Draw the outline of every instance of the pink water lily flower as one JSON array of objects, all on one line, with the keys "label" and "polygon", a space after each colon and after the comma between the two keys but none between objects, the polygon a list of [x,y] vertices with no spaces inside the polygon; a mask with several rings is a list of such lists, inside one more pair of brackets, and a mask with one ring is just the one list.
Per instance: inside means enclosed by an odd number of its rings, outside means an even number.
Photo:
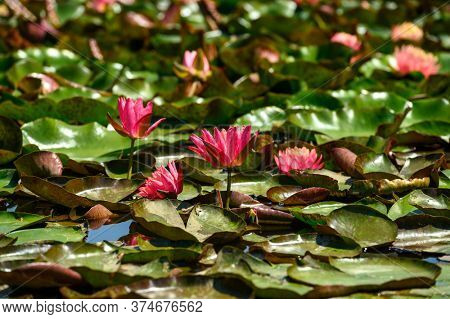
[{"label": "pink water lily flower", "polygon": [[96,11],[100,13],[101,13],[105,12],[107,8],[117,2],[117,0],[93,0],[90,2],[90,6]]},{"label": "pink water lily flower", "polygon": [[156,171],[146,180],[144,185],[139,188],[139,195],[145,198],[153,200],[168,198],[176,198],[176,196],[182,192],[183,188],[183,175],[181,167],[177,167],[174,161],[168,162],[168,169],[162,166],[156,169]]},{"label": "pink water lily flower", "polygon": [[342,32],[338,32],[333,35],[331,39],[331,42],[336,43],[338,43],[348,47],[355,51],[359,51],[362,45],[361,41],[360,41],[356,35],[353,35],[348,33]]},{"label": "pink water lily flower", "polygon": [[318,156],[318,155],[315,149],[310,150],[306,147],[298,148],[300,147],[296,147],[278,151],[278,156],[273,156],[280,172],[284,174],[289,175],[292,170],[302,171],[305,170],[319,170],[323,168],[324,164],[322,160],[322,155]]},{"label": "pink water lily flower", "polygon": [[157,121],[151,126],[150,123],[153,109],[153,105],[151,101],[147,103],[146,107],[143,106],[143,102],[140,98],[136,100],[129,98],[120,97],[118,100],[118,107],[121,124],[117,123],[108,113],[108,120],[113,127],[120,135],[128,137],[132,139],[138,139],[147,137],[165,118],[163,118]]},{"label": "pink water lily flower", "polygon": [[391,39],[394,41],[407,40],[405,41],[419,42],[421,41],[423,37],[423,33],[422,29],[413,23],[409,22],[405,22],[399,25],[395,25],[392,29],[391,35]]},{"label": "pink water lily flower", "polygon": [[211,68],[208,60],[206,56],[201,49],[196,51],[185,51],[183,59],[183,65],[187,71],[190,75],[198,77],[203,80],[206,80],[211,74]]},{"label": "pink water lily flower", "polygon": [[405,75],[412,72],[419,72],[423,74],[425,78],[438,73],[440,66],[437,57],[432,54],[426,52],[420,48],[409,45],[405,45],[400,48],[396,48],[395,51],[396,66],[397,70],[401,75]]},{"label": "pink water lily flower", "polygon": [[215,127],[212,135],[207,129],[202,129],[200,137],[194,134],[190,138],[195,145],[188,148],[216,167],[227,168],[236,167],[242,165],[252,147],[253,147],[257,136],[257,134],[251,135],[251,126],[247,126],[243,127],[231,127],[226,130],[224,129],[220,130]]}]

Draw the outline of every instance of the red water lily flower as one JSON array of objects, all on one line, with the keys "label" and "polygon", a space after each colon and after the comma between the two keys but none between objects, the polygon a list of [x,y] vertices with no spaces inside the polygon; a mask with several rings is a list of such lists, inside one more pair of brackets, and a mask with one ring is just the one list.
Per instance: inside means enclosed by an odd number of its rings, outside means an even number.
[{"label": "red water lily flower", "polygon": [[257,134],[251,135],[251,126],[246,126],[244,127],[231,127],[226,130],[225,129],[219,130],[218,128],[214,128],[214,136],[206,129],[201,130],[201,135],[200,137],[194,134],[190,138],[195,145],[188,148],[199,155],[215,167],[227,168],[236,167],[242,165],[250,150],[253,146],[257,136]]},{"label": "red water lily flower", "polygon": [[331,39],[331,42],[336,43],[338,43],[348,47],[355,51],[359,51],[362,45],[361,41],[360,41],[356,35],[353,35],[348,33],[342,32],[338,32],[333,35]]},{"label": "red water lily flower", "polygon": [[129,246],[134,246],[138,245],[138,239],[143,239],[141,240],[147,241],[151,239],[152,238],[138,233],[134,233],[127,236],[124,240],[125,244]]},{"label": "red water lily flower", "polygon": [[290,171],[295,170],[301,171],[306,170],[319,170],[323,168],[324,164],[322,160],[322,155],[318,156],[318,155],[315,149],[310,150],[305,147],[299,148],[295,147],[279,151],[278,156],[274,156],[275,161],[281,173],[288,175]]},{"label": "red water lily flower", "polygon": [[183,175],[181,167],[177,167],[174,161],[168,163],[168,170],[164,166],[158,167],[154,173],[145,181],[144,185],[139,188],[139,195],[146,198],[153,200],[168,198],[176,198],[176,194],[177,195],[182,192],[183,188]]},{"label": "red water lily flower", "polygon": [[165,118],[163,118],[157,121],[152,125],[150,125],[150,121],[152,114],[153,105],[151,101],[147,103],[146,107],[144,107],[142,99],[132,100],[134,99],[120,97],[118,100],[118,107],[121,124],[117,123],[108,113],[108,120],[113,127],[120,135],[128,137],[132,139],[138,139],[147,137]]},{"label": "red water lily flower", "polygon": [[391,37],[392,40],[395,41],[405,40],[415,42],[419,42],[421,41],[423,37],[423,33],[422,29],[413,23],[409,22],[404,22],[404,23],[397,25],[396,25],[392,28]]},{"label": "red water lily flower", "polygon": [[413,72],[419,72],[423,74],[426,78],[439,72],[440,65],[438,63],[438,58],[431,53],[426,52],[420,48],[409,45],[405,45],[400,48],[396,48],[395,53],[396,63],[397,63],[396,67],[399,73],[403,75]]}]

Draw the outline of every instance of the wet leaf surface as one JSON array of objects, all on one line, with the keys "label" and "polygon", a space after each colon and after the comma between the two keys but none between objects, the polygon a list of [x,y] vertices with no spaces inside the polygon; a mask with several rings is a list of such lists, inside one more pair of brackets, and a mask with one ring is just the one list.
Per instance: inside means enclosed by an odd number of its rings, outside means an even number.
[{"label": "wet leaf surface", "polygon": [[293,279],[299,282],[314,285],[315,289],[310,295],[315,297],[334,296],[344,295],[358,291],[366,291],[384,289],[390,289],[409,288],[416,285],[427,287],[433,284],[440,272],[440,268],[438,266],[419,260],[390,257],[373,257],[371,258],[345,259],[332,259],[329,264],[309,260],[309,263],[302,266],[292,266],[288,271],[289,276]]}]

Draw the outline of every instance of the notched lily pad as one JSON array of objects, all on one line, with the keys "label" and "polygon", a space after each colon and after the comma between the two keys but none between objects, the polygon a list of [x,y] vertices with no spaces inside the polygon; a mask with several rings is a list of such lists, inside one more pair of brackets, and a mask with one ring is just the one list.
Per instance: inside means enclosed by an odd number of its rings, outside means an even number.
[{"label": "notched lily pad", "polygon": [[144,227],[159,236],[173,240],[187,240],[203,242],[206,241],[224,242],[232,240],[240,236],[243,232],[246,226],[245,221],[240,217],[232,212],[216,206],[208,205],[197,205],[192,208],[188,219],[186,225],[176,208],[170,201],[166,200],[148,201],[150,200],[140,200],[132,205],[133,216]]}]

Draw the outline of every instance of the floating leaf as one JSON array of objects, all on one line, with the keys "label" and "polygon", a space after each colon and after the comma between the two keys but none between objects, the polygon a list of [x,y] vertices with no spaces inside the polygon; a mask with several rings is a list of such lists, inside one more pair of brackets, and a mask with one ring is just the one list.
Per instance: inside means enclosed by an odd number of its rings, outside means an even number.
[{"label": "floating leaf", "polygon": [[7,268],[0,265],[0,281],[14,287],[26,287],[43,289],[43,288],[69,286],[74,285],[79,285],[83,283],[83,281],[79,273],[56,263],[38,262],[31,263],[12,268]]},{"label": "floating leaf", "polygon": [[397,233],[397,225],[390,220],[387,216],[368,206],[361,205],[357,203],[349,205],[333,202],[329,202],[324,204],[317,204],[312,207],[298,210],[296,209],[291,210],[298,219],[314,226],[326,226],[330,228],[341,236],[351,238],[362,247],[374,246],[389,243],[395,240]]},{"label": "floating leaf", "polygon": [[0,213],[0,235],[4,235],[12,231],[29,226],[42,221],[47,218],[43,216],[25,213],[15,212],[8,212],[4,211]]},{"label": "floating leaf", "polygon": [[399,178],[399,173],[397,169],[385,154],[366,153],[357,157],[354,164],[359,173],[368,179],[395,179]]},{"label": "floating leaf", "polygon": [[147,200],[140,200],[132,204],[132,213],[134,218],[144,227],[153,233],[165,238],[172,240],[196,240],[195,236],[186,231],[184,222],[172,202],[168,200],[157,200],[153,201]]},{"label": "floating leaf", "polygon": [[17,185],[18,181],[18,175],[16,170],[14,169],[1,169],[0,172],[0,194],[9,194],[13,193],[14,190]]},{"label": "floating leaf", "polygon": [[336,139],[351,136],[367,136],[374,135],[379,125],[393,121],[394,117],[390,110],[383,108],[371,109],[369,113],[367,110],[347,108],[337,110],[333,111],[324,109],[314,110],[314,112],[307,110],[302,110],[289,116],[288,120],[292,123],[304,129],[328,135]]},{"label": "floating leaf", "polygon": [[292,297],[301,297],[313,289],[307,286],[293,283],[286,280],[286,273],[288,265],[284,264],[278,265],[271,265],[261,260],[243,252],[236,248],[229,246],[225,246],[219,253],[215,265],[206,271],[206,274],[214,276],[228,276],[234,278],[238,278],[254,289],[257,296],[264,298],[276,298],[282,295],[285,298]]},{"label": "floating leaf", "polygon": [[201,159],[193,157],[184,157],[181,162],[183,166],[183,170],[185,174],[185,176],[200,182],[206,183],[213,184],[222,180],[226,179],[226,173],[223,173],[222,170],[214,168],[207,162]]},{"label": "floating leaf", "polygon": [[81,229],[77,227],[51,227],[47,226],[46,228],[19,230],[7,234],[8,237],[16,239],[13,245],[18,245],[34,243],[39,243],[54,242],[61,243],[78,242],[82,241],[85,236],[85,232]]},{"label": "floating leaf", "polygon": [[79,207],[91,207],[100,204],[111,210],[128,211],[128,206],[118,202],[135,191],[142,182],[138,180],[118,180],[97,176],[70,180],[62,187],[56,184],[37,177],[24,176],[21,181],[24,186],[33,193],[44,199],[57,204],[72,208]]},{"label": "floating leaf", "polygon": [[[280,185],[279,180],[277,176],[272,176],[271,174],[262,172],[250,172],[246,174],[242,173],[232,176],[232,190],[235,191],[240,192],[251,195],[255,195],[266,196],[267,191],[271,188]],[[222,191],[226,189],[226,181],[221,181],[214,185],[215,188]]]},{"label": "floating leaf", "polygon": [[251,125],[253,130],[266,131],[271,131],[273,126],[282,126],[286,119],[285,113],[282,109],[273,106],[269,106],[261,109],[254,110],[247,114],[243,116],[236,119],[235,124],[243,126],[244,125]]},{"label": "floating leaf", "polygon": [[21,157],[14,162],[18,172],[23,176],[35,176],[40,177],[61,176],[63,169],[63,164],[57,154],[51,152],[43,151],[38,151],[27,154]]},{"label": "floating leaf", "polygon": [[192,234],[201,242],[207,241],[218,242],[226,242],[234,240],[242,234],[245,229],[246,225],[244,220],[230,211],[226,210],[222,208],[210,205],[196,205],[191,211],[186,227],[187,231]]},{"label": "floating leaf", "polygon": [[202,245],[197,242],[189,241],[172,241],[160,238],[152,238],[146,241],[138,239],[138,247],[122,247],[119,251],[124,254],[122,260],[123,263],[145,263],[159,258],[164,257],[171,261],[185,261],[189,262],[198,259],[202,253]]},{"label": "floating leaf", "polygon": [[155,299],[197,299],[201,298],[208,299],[224,299],[241,297],[242,298],[248,297],[249,292],[244,289],[236,290],[226,289],[227,285],[220,279],[216,279],[200,276],[185,276],[181,277],[153,280],[145,280],[125,286],[113,286],[97,292],[91,295],[82,294],[65,287],[61,289],[61,293],[67,298],[85,299],[94,298],[123,298],[127,297]]},{"label": "floating leaf", "polygon": [[278,186],[268,189],[267,196],[272,202],[285,204],[286,205],[307,205],[324,200],[330,193],[329,189],[318,187],[306,188],[304,189],[300,187],[294,186]]},{"label": "floating leaf", "polygon": [[13,160],[18,156],[21,151],[22,147],[22,133],[20,129],[15,122],[7,118],[0,116],[0,165],[5,164]]},{"label": "floating leaf", "polygon": [[107,125],[106,113],[110,113],[114,115],[117,113],[115,108],[107,104],[97,100],[78,96],[61,100],[57,102],[48,98],[40,99],[32,103],[16,104],[10,101],[6,101],[0,104],[0,115],[23,122],[31,122],[46,117],[52,118],[63,121],[70,124],[81,124],[97,122],[103,125]]},{"label": "floating leaf", "polygon": [[58,263],[68,268],[79,267],[83,267],[104,272],[112,273],[118,270],[119,266],[119,256],[110,249],[107,248],[81,242],[79,243],[73,243],[54,245],[44,254],[38,260],[54,263]]},{"label": "floating leaf", "polygon": [[87,124],[79,126],[71,125],[65,123],[54,119],[44,118],[26,124],[22,126],[22,130],[24,137],[24,144],[36,144],[40,149],[65,154],[74,160],[107,160],[116,159],[116,156],[106,154],[129,148],[129,141],[115,132],[111,131],[96,123]]},{"label": "floating leaf", "polygon": [[262,249],[269,254],[295,256],[303,256],[307,253],[317,256],[344,257],[353,257],[358,256],[361,252],[361,247],[351,240],[332,235],[326,235],[311,233],[306,233],[304,234],[297,234],[283,235],[270,238],[270,240],[256,244],[252,247],[257,247]]},{"label": "floating leaf", "polygon": [[347,189],[350,187],[346,183],[349,178],[350,177],[324,169],[320,170],[311,170],[299,172],[292,172],[291,176],[300,186],[305,187],[319,187],[328,189],[332,191],[335,191]]},{"label": "floating leaf", "polygon": [[395,240],[397,233],[397,226],[384,215],[373,209],[366,206],[358,205],[352,206],[350,205],[333,211],[328,217],[327,220],[327,225],[333,229],[342,236],[350,238],[356,242],[362,247],[374,246],[392,242]]},{"label": "floating leaf", "polygon": [[288,271],[289,276],[296,281],[306,284],[315,286],[314,291],[308,296],[315,297],[325,297],[345,295],[353,292],[360,291],[408,288],[416,287],[420,286],[425,287],[432,285],[439,274],[440,270],[438,266],[419,260],[395,257],[368,257],[370,258],[348,259],[331,259],[329,264],[315,262],[302,266],[292,266]]},{"label": "floating leaf", "polygon": [[393,247],[400,249],[421,252],[450,254],[450,229],[445,229],[437,228],[429,225],[424,227],[416,229],[400,230],[396,240],[393,244]]}]

